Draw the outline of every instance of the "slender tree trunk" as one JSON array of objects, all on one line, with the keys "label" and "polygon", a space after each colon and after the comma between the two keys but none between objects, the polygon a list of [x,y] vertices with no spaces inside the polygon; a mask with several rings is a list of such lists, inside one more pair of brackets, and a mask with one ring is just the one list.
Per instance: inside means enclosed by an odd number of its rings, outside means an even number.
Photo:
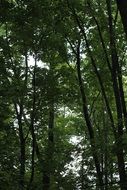
[{"label": "slender tree trunk", "polygon": [[122,108],[124,120],[124,123],[127,131],[127,112],[125,98],[123,86],[122,75],[121,67],[119,65],[118,76],[119,87],[121,102]]},{"label": "slender tree trunk", "polygon": [[17,116],[18,124],[19,128],[19,132],[20,148],[20,173],[19,186],[19,190],[24,190],[24,184],[25,168],[25,141],[23,132],[22,121],[23,105],[20,105],[19,108],[20,109],[18,113],[18,110],[17,105],[18,104],[14,103]]},{"label": "slender tree trunk", "polygon": [[54,124],[54,104],[51,104],[49,110],[49,125],[48,140],[48,146],[46,152],[47,155],[46,156],[45,164],[47,165],[44,166],[43,177],[43,189],[45,190],[49,190],[50,188],[51,182],[52,166],[53,156],[54,140],[54,136],[53,132]]},{"label": "slender tree trunk", "polygon": [[[121,92],[120,90],[124,89],[119,89],[119,82],[122,82],[120,81],[119,80],[119,76],[118,78],[119,72],[119,65],[117,53],[116,49],[115,40],[114,36],[115,36],[113,28],[112,19],[111,8],[111,4],[110,0],[106,0],[108,13],[109,19],[109,27],[110,45],[111,52],[112,66],[112,72],[113,86],[115,99],[116,105],[117,114],[118,126],[118,132],[116,141],[117,149],[118,149],[116,155],[117,153],[118,162],[118,166],[120,178],[120,184],[121,190],[123,190],[127,189],[126,175],[125,168],[124,157],[122,145],[121,141],[123,133],[123,122],[122,109],[121,96],[120,98]],[[121,83],[120,85],[122,85]]]},{"label": "slender tree trunk", "polygon": [[30,128],[32,139],[32,151],[31,166],[31,174],[28,186],[27,188],[28,190],[31,189],[34,178],[34,173],[35,167],[34,169],[35,161],[34,162],[35,157],[36,143],[35,129],[34,126],[35,121],[36,107],[36,69],[37,63],[36,54],[35,57],[35,62],[34,66],[33,79],[33,97],[32,110],[31,117]]},{"label": "slender tree trunk", "polygon": [[22,138],[22,140],[20,140],[20,145],[21,143],[20,147],[21,151],[20,152],[21,156],[20,157],[21,161],[20,159],[20,183],[19,181],[20,190],[24,190],[24,183],[25,169],[25,142]]},{"label": "slender tree trunk", "polygon": [[97,149],[95,144],[95,140],[93,127],[91,123],[89,115],[88,110],[87,104],[86,97],[84,90],[81,74],[80,65],[81,64],[80,61],[80,45],[78,45],[77,52],[77,64],[76,62],[77,68],[77,72],[79,84],[82,100],[83,112],[84,118],[86,122],[88,128],[90,139],[91,146],[92,150],[93,158],[94,160],[97,173],[98,184],[101,190],[105,189],[103,187],[103,178],[100,165],[99,159],[97,153]]},{"label": "slender tree trunk", "polygon": [[20,143],[20,180],[19,184],[20,186],[20,190],[23,190],[24,188],[24,183],[25,169],[25,140],[24,140],[22,128],[21,120],[19,117],[19,129]]},{"label": "slender tree trunk", "polygon": [[45,164],[43,174],[43,190],[50,190],[51,183],[52,171],[53,154],[54,150],[54,131],[53,133],[54,127],[54,113],[55,115],[54,108],[54,81],[53,79],[54,77],[52,65],[50,65],[50,80],[49,97],[50,97],[49,100],[49,116],[48,133],[48,143],[47,147],[46,152]]},{"label": "slender tree trunk", "polygon": [[44,171],[43,176],[43,188],[44,190],[48,190],[50,189],[51,181],[52,165],[53,150],[54,138],[53,132],[54,122],[54,111],[53,106],[51,109],[50,107],[49,116],[49,125],[48,140],[48,144],[47,153],[46,151],[47,156],[46,159],[47,159],[45,163],[46,163],[46,166],[44,167],[48,168]]},{"label": "slender tree trunk", "polygon": [[[126,36],[127,39],[127,1],[125,0],[116,0],[117,4],[121,17],[124,29]],[[123,112],[124,116],[126,129],[127,129],[127,112],[125,103],[124,92],[122,88],[122,77],[121,70],[120,68],[119,77],[119,84],[121,91],[120,89],[121,95],[121,99],[123,108]]]},{"label": "slender tree trunk", "polygon": [[108,126],[110,125],[108,121],[108,117],[105,116],[105,105],[103,109],[104,110],[103,115],[103,123],[104,137],[104,178],[105,190],[108,190],[108,182],[109,184],[108,175],[108,135],[109,127]]}]

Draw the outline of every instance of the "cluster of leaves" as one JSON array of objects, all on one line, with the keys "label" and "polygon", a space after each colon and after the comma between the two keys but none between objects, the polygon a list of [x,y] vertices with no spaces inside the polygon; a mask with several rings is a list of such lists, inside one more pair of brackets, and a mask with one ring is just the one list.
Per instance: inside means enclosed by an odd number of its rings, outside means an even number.
[{"label": "cluster of leaves", "polygon": [[[2,0],[0,8],[0,127],[0,189],[5,190],[31,190],[42,190],[54,190],[99,189],[103,190],[119,188],[119,174],[118,165],[117,154],[122,148],[124,152],[124,164],[126,164],[126,149],[127,145],[126,136],[126,120],[122,112],[122,121],[118,121],[118,116],[114,94],[112,72],[110,72],[107,60],[111,63],[111,45],[106,1],[68,0],[42,0]],[[115,40],[122,74],[123,90],[126,91],[126,47],[125,36],[120,34],[123,32],[120,16],[117,11],[116,2],[112,1],[112,13],[115,31]],[[110,107],[116,131],[117,133],[117,123],[119,128],[119,122],[123,121],[123,136],[117,134],[118,140],[115,136],[105,100],[106,95]],[[99,177],[96,166],[96,159],[98,159],[100,170],[103,182],[103,188],[100,184]],[[90,121],[94,135],[91,139],[89,127],[87,123],[87,118]],[[80,58],[80,70],[77,65],[78,58]],[[117,140],[120,142],[120,148],[117,143]],[[127,96],[125,92],[125,105]],[[87,108],[88,114],[83,110]],[[78,57],[78,47],[79,51],[80,57]],[[86,101],[84,101],[84,95],[85,93]]]}]

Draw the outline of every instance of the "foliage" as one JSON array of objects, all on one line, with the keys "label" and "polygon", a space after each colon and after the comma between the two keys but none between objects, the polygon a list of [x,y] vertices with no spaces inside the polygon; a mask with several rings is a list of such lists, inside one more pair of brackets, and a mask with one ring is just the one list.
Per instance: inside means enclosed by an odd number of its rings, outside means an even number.
[{"label": "foliage", "polygon": [[115,1],[104,0],[100,1],[88,0],[65,0],[67,1],[49,0],[24,0],[2,0],[0,8],[0,113],[0,189],[5,190],[42,190],[56,190],[99,189],[104,190],[119,189],[123,190],[127,188],[126,180],[127,144],[127,137],[126,133],[127,125],[126,99],[127,101],[126,85],[127,81],[126,76],[126,41],[121,18],[117,9],[117,5]]}]

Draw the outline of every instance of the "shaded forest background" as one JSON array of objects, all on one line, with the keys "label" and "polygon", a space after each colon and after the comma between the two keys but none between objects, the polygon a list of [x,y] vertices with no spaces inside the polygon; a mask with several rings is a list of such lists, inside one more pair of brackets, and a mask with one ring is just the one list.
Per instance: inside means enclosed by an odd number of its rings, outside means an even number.
[{"label": "shaded forest background", "polygon": [[1,0],[0,3],[0,189],[3,190],[105,190],[127,190],[127,79],[127,1],[125,0],[14,0]]}]

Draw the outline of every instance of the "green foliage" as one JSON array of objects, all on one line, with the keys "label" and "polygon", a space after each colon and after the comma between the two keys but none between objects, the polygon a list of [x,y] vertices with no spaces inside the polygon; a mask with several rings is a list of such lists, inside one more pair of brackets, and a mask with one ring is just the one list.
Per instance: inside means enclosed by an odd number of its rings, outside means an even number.
[{"label": "green foliage", "polygon": [[[46,178],[49,184],[49,190],[54,190],[101,189],[98,182],[98,175],[95,161],[97,160],[100,167],[100,171],[105,189],[119,189],[119,183],[120,175],[118,167],[118,156],[122,149],[125,168],[127,159],[127,139],[126,130],[127,126],[126,105],[127,96],[126,89],[127,78],[126,57],[126,42],[120,17],[118,13],[115,1],[111,3],[115,44],[112,49],[113,43],[110,39],[107,6],[105,1],[70,0],[64,1],[37,0],[27,1],[6,0],[1,2],[0,11],[0,143],[0,189],[5,190],[36,190],[45,189]],[[115,47],[118,58],[118,67],[114,69],[112,61],[114,54],[112,53]],[[115,73],[119,92],[116,97],[113,79],[113,73]],[[119,112],[116,99],[120,97],[121,113],[121,118],[119,118]],[[77,58],[80,59],[80,68],[81,82],[79,79]],[[90,129],[88,123],[91,123],[93,135],[91,139]],[[120,86],[120,76],[121,76],[123,92]],[[80,55],[78,58],[78,47],[80,43],[79,51]],[[84,113],[87,108],[88,114]]]}]

